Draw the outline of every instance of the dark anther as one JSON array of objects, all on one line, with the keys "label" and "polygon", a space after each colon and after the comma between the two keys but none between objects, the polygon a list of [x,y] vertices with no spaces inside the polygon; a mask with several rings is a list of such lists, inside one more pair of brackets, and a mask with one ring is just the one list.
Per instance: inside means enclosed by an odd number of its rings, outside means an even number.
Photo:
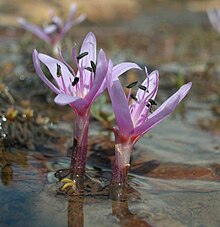
[{"label": "dark anther", "polygon": [[78,57],[77,55],[77,60],[80,60],[81,59],[87,55],[88,55],[88,52],[85,52],[81,53]]},{"label": "dark anther", "polygon": [[152,113],[153,112],[152,107],[153,106],[149,103],[147,103],[146,106],[147,107],[149,108],[150,113]]},{"label": "dark anther", "polygon": [[154,101],[156,100],[150,99],[149,99],[150,104],[152,105],[156,105],[158,104]]},{"label": "dark anther", "polygon": [[133,94],[132,93],[130,97],[134,100],[137,101],[137,99],[135,95]]},{"label": "dark anther", "polygon": [[61,75],[61,67],[58,63],[57,65],[57,77],[60,77]]},{"label": "dark anther", "polygon": [[90,67],[86,67],[85,69],[91,72],[93,72],[93,69]]},{"label": "dark anther", "polygon": [[139,81],[134,81],[136,82],[133,82],[127,85],[126,87],[130,89],[131,88],[135,86],[138,82]]},{"label": "dark anther", "polygon": [[72,86],[75,86],[79,81],[79,77],[75,77],[73,83],[72,81]]},{"label": "dark anther", "polygon": [[[145,86],[141,85],[139,85],[138,88],[140,88],[142,90],[146,91],[147,89]],[[147,92],[149,92],[148,90]]]},{"label": "dark anther", "polygon": [[148,107],[151,114],[153,111],[152,109],[153,105],[157,105],[158,104],[154,101],[156,100],[150,99],[149,100],[149,101],[146,105],[146,107]]},{"label": "dark anther", "polygon": [[96,65],[93,61],[89,62],[91,63],[91,66],[94,73],[96,72]]},{"label": "dark anther", "polygon": [[60,28],[59,24],[55,23],[57,22],[52,21],[49,25],[50,27],[50,25],[54,25],[56,28],[56,30],[51,33],[54,33],[60,30]]}]

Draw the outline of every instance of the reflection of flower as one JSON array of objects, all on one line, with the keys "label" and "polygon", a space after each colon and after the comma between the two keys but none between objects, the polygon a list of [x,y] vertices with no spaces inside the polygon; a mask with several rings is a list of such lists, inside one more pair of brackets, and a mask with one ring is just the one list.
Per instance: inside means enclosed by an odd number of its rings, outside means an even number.
[{"label": "reflection of flower", "polygon": [[110,61],[108,69],[107,80],[108,89],[118,128],[114,128],[115,138],[116,142],[115,149],[116,155],[115,164],[113,172],[113,181],[120,182],[126,180],[127,175],[130,164],[130,157],[133,146],[139,139],[143,135],[155,126],[166,117],[172,113],[178,104],[187,94],[191,87],[191,82],[182,86],[180,89],[167,100],[156,110],[152,114],[152,106],[157,105],[154,100],[158,91],[159,75],[157,70],[148,75],[146,68],[146,78],[137,91],[136,96],[131,93],[131,89],[138,83],[134,82],[126,87],[130,89],[127,98],[118,79],[118,78],[113,79],[112,74],[112,65]]},{"label": "reflection of flower", "polygon": [[208,17],[210,22],[215,30],[220,33],[220,10],[214,9],[208,9],[207,12]]},{"label": "reflection of flower", "polygon": [[[39,54],[35,49],[33,56],[34,65],[37,73],[47,86],[53,90],[57,95],[54,101],[58,104],[63,105],[69,104],[74,111],[76,116],[74,134],[74,152],[72,158],[72,166],[74,174],[81,175],[85,172],[85,166],[87,150],[88,128],[90,113],[90,107],[96,97],[100,95],[106,88],[106,78],[108,63],[104,51],[100,50],[96,61],[96,39],[93,33],[88,33],[83,42],[80,53],[77,57],[75,47],[73,50],[73,59],[78,70],[77,73],[67,64],[60,53],[60,58],[62,62],[43,54]],[[135,63],[121,63],[113,68],[112,76],[116,78],[126,71],[132,68],[139,68]],[[56,82],[57,86],[53,85],[46,77],[43,72],[40,65],[40,61],[46,65]]]},{"label": "reflection of flower", "polygon": [[85,15],[83,14],[78,17],[74,20],[75,13],[76,15],[77,8],[76,4],[71,4],[69,14],[67,19],[65,23],[63,21],[60,17],[56,16],[52,10],[51,10],[49,14],[51,22],[46,27],[42,28],[36,25],[28,23],[24,18],[18,18],[17,20],[20,25],[25,29],[31,32],[46,42],[52,45],[54,48],[59,47],[60,43],[60,42],[64,36],[71,28],[71,27],[80,23],[85,19]]}]

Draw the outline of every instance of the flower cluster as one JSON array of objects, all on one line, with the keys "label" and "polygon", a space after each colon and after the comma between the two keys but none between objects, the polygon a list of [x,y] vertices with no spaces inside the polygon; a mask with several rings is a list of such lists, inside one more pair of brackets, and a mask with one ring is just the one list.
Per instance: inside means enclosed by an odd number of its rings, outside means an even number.
[{"label": "flower cluster", "polygon": [[[141,69],[138,65],[134,63],[126,62],[113,66],[112,61],[108,60],[102,48],[96,58],[96,39],[93,33],[89,32],[86,36],[83,42],[79,55],[75,54],[77,49],[73,48],[72,57],[77,69],[76,73],[65,60],[60,52],[60,57],[61,61],[40,53],[35,50],[33,54],[34,65],[37,73],[47,86],[56,93],[55,102],[60,105],[69,105],[75,113],[74,144],[74,148],[72,156],[71,166],[74,179],[84,174],[85,170],[87,149],[88,133],[88,129],[90,114],[90,107],[94,100],[107,88],[111,99],[113,109],[118,127],[114,127],[115,139],[115,161],[112,183],[126,183],[130,161],[130,156],[134,145],[140,137],[150,130],[162,120],[173,112],[177,105],[186,95],[191,87],[191,83],[185,84],[156,110],[151,114],[153,106],[157,104],[155,100],[158,89],[159,79],[159,75],[158,71],[153,71],[149,75],[145,67],[146,79],[139,86],[137,81],[126,86],[129,91],[127,97],[118,78],[118,77],[129,69]],[[56,85],[49,81],[43,72],[40,63],[42,63],[47,67],[54,79]],[[136,94],[132,93],[133,86],[138,86],[138,90]]]},{"label": "flower cluster", "polygon": [[[158,89],[159,79],[159,71],[154,71],[149,74],[145,66],[146,79],[140,84],[136,81],[126,86],[128,90],[127,96],[119,80],[119,76],[131,69],[142,70],[136,63],[126,62],[113,66],[112,60],[107,58],[105,53],[102,49],[97,52],[97,45],[95,35],[91,32],[86,35],[78,55],[75,47],[72,51],[72,58],[76,71],[67,63],[63,57],[61,50],[58,48],[58,60],[47,55],[39,53],[34,49],[33,56],[34,67],[37,73],[44,83],[52,90],[56,93],[55,102],[60,105],[69,105],[75,113],[75,123],[73,133],[73,149],[70,168],[73,181],[67,180],[61,181],[68,184],[62,188],[70,186],[77,190],[77,188],[81,188],[80,183],[85,171],[87,151],[89,121],[90,117],[90,108],[95,99],[107,89],[110,97],[117,125],[113,129],[115,136],[115,161],[113,169],[112,185],[126,185],[132,149],[135,144],[141,137],[165,118],[170,115],[181,101],[187,94],[193,84],[190,82],[184,85],[158,108],[154,111],[151,111],[158,105],[155,101]],[[84,15],[79,16],[75,21],[73,20],[76,10],[76,5],[71,5],[70,11],[66,24],[58,17],[51,13],[51,24],[43,28],[38,27],[27,23],[24,19],[20,18],[18,21],[24,28],[32,32],[45,41],[55,47],[59,45],[60,41],[67,31],[74,25],[84,20]],[[46,66],[53,78],[54,83],[48,80],[41,67],[41,63]],[[138,87],[136,94],[132,93],[135,86]]]}]

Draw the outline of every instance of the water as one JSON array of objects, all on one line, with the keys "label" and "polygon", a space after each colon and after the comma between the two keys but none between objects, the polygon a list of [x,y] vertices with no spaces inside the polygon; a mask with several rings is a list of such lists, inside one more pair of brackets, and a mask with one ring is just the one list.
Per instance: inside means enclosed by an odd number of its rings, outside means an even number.
[{"label": "water", "polygon": [[[188,81],[193,81],[193,87],[188,96],[174,114],[155,128],[138,142],[133,151],[129,179],[130,188],[128,199],[122,202],[116,202],[109,199],[107,187],[111,177],[111,165],[114,157],[113,134],[107,129],[112,127],[113,122],[104,121],[101,123],[93,118],[90,125],[90,139],[87,175],[92,188],[85,196],[76,197],[60,194],[59,189],[61,185],[54,176],[55,170],[69,167],[72,142],[72,127],[73,115],[70,108],[56,106],[53,102],[54,95],[43,84],[34,72],[31,57],[31,53],[34,48],[49,54],[50,48],[31,35],[15,27],[15,12],[20,15],[28,16],[28,11],[22,10],[29,6],[19,2],[19,10],[3,0],[1,4],[0,41],[0,85],[1,137],[6,139],[0,142],[0,166],[1,170],[0,193],[0,226],[132,226],[220,226],[220,196],[220,168],[219,87],[220,83],[219,56],[220,35],[212,28],[204,11],[206,2],[196,5],[195,3],[171,1],[156,2],[152,1],[127,1],[125,14],[124,4],[116,1],[101,3],[97,11],[91,9],[93,3],[97,7],[95,0],[81,7],[88,13],[88,21],[74,29],[68,35],[63,45],[65,51],[64,55],[69,59],[73,39],[78,44],[89,30],[97,35],[98,45],[106,50],[115,63],[127,60],[136,61],[142,66],[147,64],[150,71],[156,68],[160,70],[160,84],[157,100],[159,104],[177,90],[179,85]],[[18,117],[12,121],[4,121],[4,116],[12,104],[18,112]],[[143,74],[133,72],[122,78],[125,84],[143,78]],[[108,114],[111,107],[105,104],[104,108],[96,106],[99,111],[95,114]],[[24,112],[28,107],[34,111],[33,116],[23,117]],[[105,11],[108,3],[108,13],[102,19],[101,9]],[[38,3],[33,11],[39,12],[42,3]],[[39,21],[38,13],[33,13],[33,20]],[[117,13],[113,11],[116,3]]]}]

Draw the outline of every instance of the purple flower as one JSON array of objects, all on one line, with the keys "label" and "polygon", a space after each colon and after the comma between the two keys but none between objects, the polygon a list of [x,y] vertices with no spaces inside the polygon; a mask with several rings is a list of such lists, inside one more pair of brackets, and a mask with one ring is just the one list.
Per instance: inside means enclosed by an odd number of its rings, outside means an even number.
[{"label": "purple flower", "polygon": [[64,36],[71,28],[71,27],[80,23],[84,20],[86,16],[82,14],[74,20],[75,13],[76,15],[77,8],[76,4],[71,4],[68,17],[65,23],[63,21],[60,17],[56,16],[52,10],[51,9],[49,14],[50,18],[50,22],[47,26],[43,28],[33,24],[28,23],[24,18],[18,18],[17,21],[23,28],[31,32],[46,42],[52,45],[54,48],[59,47],[60,43],[60,42]]},{"label": "purple flower", "polygon": [[112,75],[112,64],[110,61],[109,64],[107,78],[107,85],[118,128],[114,128],[115,138],[116,142],[115,151],[116,155],[115,164],[113,172],[113,181],[118,182],[126,182],[126,178],[130,164],[130,157],[134,144],[147,132],[172,113],[181,100],[186,96],[190,89],[192,84],[191,82],[182,86],[179,90],[163,103],[158,109],[151,113],[153,106],[157,104],[155,100],[158,89],[159,79],[159,75],[158,71],[153,71],[149,76],[147,70],[145,67],[146,74],[146,78],[140,86],[135,96],[132,92],[132,87],[138,83],[136,82],[128,85],[129,91],[128,95],[126,96],[118,78],[114,78]]},{"label": "purple flower", "polygon": [[209,9],[208,11],[207,9],[207,14],[210,22],[215,30],[220,33],[220,10],[214,9]]},{"label": "purple flower", "polygon": [[[89,32],[86,36],[83,42],[79,55],[77,56],[75,47],[72,53],[73,60],[78,70],[76,73],[63,58],[60,52],[60,57],[61,61],[55,59],[44,54],[39,53],[35,50],[33,53],[33,60],[36,71],[39,76],[49,88],[53,90],[57,95],[55,99],[55,102],[60,105],[64,105],[69,104],[75,113],[74,142],[71,166],[74,176],[79,176],[83,175],[85,168],[87,149],[88,131],[88,127],[90,115],[90,107],[93,102],[106,88],[106,78],[108,67],[108,61],[103,50],[100,50],[96,60],[96,39],[93,33]],[[114,80],[123,73],[130,69],[135,68],[139,69],[139,66],[133,63],[125,62],[112,67],[112,76]],[[56,83],[56,86],[48,80],[41,68],[40,61],[48,68]]]}]

